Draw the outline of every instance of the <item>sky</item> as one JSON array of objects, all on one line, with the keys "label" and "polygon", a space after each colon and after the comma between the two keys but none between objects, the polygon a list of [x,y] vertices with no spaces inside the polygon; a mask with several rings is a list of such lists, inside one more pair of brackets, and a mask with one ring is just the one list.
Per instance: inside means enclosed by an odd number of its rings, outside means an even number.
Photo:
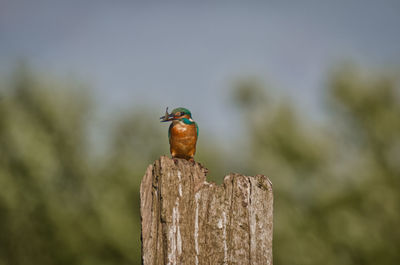
[{"label": "sky", "polygon": [[39,71],[61,76],[72,75],[89,83],[92,87],[102,113],[114,113],[137,106],[150,106],[163,114],[167,105],[171,108],[180,106],[189,108],[202,128],[222,138],[235,128],[236,114],[229,102],[229,91],[232,87],[232,80],[248,76],[255,76],[268,83],[272,93],[290,96],[300,110],[313,116],[320,111],[322,94],[329,69],[336,64],[347,60],[373,67],[400,65],[400,1],[394,1],[211,1],[79,1],[75,0],[63,1],[0,0],[0,73],[6,73],[14,68],[18,60],[25,59]]}]

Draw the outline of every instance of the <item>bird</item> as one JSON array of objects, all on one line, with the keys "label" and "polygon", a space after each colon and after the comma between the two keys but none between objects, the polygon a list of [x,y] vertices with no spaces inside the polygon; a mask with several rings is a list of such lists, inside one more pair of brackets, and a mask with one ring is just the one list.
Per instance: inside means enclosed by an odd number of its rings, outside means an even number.
[{"label": "bird", "polygon": [[170,147],[170,152],[173,159],[180,158],[188,160],[194,162],[194,156],[196,152],[196,145],[198,137],[199,131],[198,125],[192,118],[192,114],[188,109],[181,107],[173,109],[172,113],[168,113],[168,107],[164,116],[160,117],[161,122],[167,122],[172,121],[169,127],[168,134],[169,141]]}]

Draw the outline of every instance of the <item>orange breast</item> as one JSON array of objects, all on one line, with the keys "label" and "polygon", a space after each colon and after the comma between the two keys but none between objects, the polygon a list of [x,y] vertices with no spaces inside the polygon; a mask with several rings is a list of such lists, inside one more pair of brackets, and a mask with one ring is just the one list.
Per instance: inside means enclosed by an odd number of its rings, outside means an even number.
[{"label": "orange breast", "polygon": [[181,122],[177,122],[171,125],[169,143],[170,141],[170,151],[173,157],[189,159],[193,157],[196,151],[197,133],[195,124],[185,124]]}]

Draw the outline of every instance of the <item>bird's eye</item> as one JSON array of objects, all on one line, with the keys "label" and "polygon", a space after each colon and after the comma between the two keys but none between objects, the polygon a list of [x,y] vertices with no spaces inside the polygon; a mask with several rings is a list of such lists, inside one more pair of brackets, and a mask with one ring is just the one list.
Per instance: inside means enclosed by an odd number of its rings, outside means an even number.
[{"label": "bird's eye", "polygon": [[180,115],[181,116],[185,115],[185,113],[183,112],[181,112]]}]

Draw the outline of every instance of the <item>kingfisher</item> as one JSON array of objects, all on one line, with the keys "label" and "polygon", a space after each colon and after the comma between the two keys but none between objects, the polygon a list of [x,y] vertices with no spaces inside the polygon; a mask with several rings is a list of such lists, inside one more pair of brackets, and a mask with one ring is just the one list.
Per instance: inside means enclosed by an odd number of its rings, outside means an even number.
[{"label": "kingfisher", "polygon": [[168,113],[168,107],[164,116],[160,117],[161,122],[173,121],[172,122],[169,127],[168,133],[170,148],[170,152],[173,158],[182,158],[187,160],[194,161],[194,157],[196,150],[196,145],[198,137],[199,130],[197,124],[192,118],[191,112],[185,108],[180,107],[175,109],[170,113]]}]

